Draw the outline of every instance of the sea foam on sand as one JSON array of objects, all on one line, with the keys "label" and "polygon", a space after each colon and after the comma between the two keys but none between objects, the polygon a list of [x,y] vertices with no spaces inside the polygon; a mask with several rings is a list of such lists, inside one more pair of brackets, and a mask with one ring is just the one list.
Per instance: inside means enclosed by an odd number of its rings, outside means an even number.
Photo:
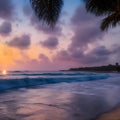
[{"label": "sea foam on sand", "polygon": [[33,88],[26,89],[24,88],[6,92],[0,94],[0,120],[8,120],[12,119],[17,120],[66,120],[91,120],[95,118],[99,115],[112,109],[120,103],[120,75],[118,74],[110,74],[108,75],[112,76],[107,79],[95,81],[77,82],[69,82],[71,83],[62,82],[55,84],[44,85]]}]

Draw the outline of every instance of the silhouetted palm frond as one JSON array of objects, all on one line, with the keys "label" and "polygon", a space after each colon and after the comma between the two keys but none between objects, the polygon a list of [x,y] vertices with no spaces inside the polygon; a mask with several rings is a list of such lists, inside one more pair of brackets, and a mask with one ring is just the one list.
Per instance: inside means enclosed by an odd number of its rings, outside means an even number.
[{"label": "silhouetted palm frond", "polygon": [[[110,27],[115,27],[120,20],[120,0],[82,0],[85,1],[87,11],[92,13],[96,15],[96,16],[100,16],[102,15],[106,16],[105,20],[104,18],[101,25],[101,30],[106,30]],[[39,19],[46,23],[47,24],[53,27],[57,21],[59,17],[63,3],[63,0],[30,0],[32,6],[35,12]]]},{"label": "silhouetted palm frond", "polygon": [[115,1],[117,0],[84,0],[86,4],[86,8],[88,12],[94,13],[94,14],[99,16],[100,15],[110,14],[115,8],[116,6],[116,2]]},{"label": "silhouetted palm frond", "polygon": [[115,27],[120,21],[120,14],[116,13],[114,13],[109,16],[103,19],[101,26],[101,28],[104,32],[104,30],[108,30],[108,28],[113,27]]},{"label": "silhouetted palm frond", "polygon": [[115,27],[120,20],[120,0],[84,0],[85,2],[87,11],[96,15],[97,16],[101,16],[101,15],[106,16],[105,20],[104,18],[101,25],[101,30],[103,30],[103,31],[108,29],[110,27]]},{"label": "silhouetted palm frond", "polygon": [[53,27],[54,25],[57,21],[61,12],[61,9],[63,4],[63,0],[30,0],[32,6],[38,18],[47,24]]}]

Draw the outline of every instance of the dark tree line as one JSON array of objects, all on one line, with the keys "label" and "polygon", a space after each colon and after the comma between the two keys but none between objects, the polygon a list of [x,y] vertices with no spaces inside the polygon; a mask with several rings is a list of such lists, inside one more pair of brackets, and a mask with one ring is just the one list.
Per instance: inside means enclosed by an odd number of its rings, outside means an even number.
[{"label": "dark tree line", "polygon": [[111,64],[106,66],[102,66],[88,67],[74,68],[69,69],[69,71],[87,71],[91,72],[89,71],[94,72],[92,71],[97,72],[120,72],[120,66],[117,62],[116,65],[111,65]]}]

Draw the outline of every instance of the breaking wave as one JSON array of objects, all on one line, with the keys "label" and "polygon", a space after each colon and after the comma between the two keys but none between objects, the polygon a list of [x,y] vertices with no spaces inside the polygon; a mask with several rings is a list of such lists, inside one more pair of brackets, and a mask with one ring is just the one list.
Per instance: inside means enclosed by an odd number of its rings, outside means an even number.
[{"label": "breaking wave", "polygon": [[75,82],[91,81],[98,80],[106,79],[110,76],[107,74],[90,73],[80,72],[26,72],[28,71],[21,72],[17,71],[15,72],[9,72],[6,76],[0,75],[0,91],[13,88],[29,87],[32,86],[43,85],[59,83],[66,82],[66,83]]}]

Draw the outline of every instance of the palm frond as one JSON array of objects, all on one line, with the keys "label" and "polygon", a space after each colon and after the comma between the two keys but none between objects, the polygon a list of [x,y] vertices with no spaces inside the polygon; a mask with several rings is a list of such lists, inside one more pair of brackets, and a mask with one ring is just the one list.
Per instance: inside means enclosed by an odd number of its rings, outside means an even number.
[{"label": "palm frond", "polygon": [[101,30],[104,31],[109,29],[107,28],[114,27],[120,22],[120,14],[116,13],[114,13],[112,14],[107,17],[103,19],[101,26]]},{"label": "palm frond", "polygon": [[84,0],[85,2],[87,11],[96,15],[97,16],[103,16],[105,17],[102,22],[101,25],[101,30],[104,31],[109,29],[107,28],[114,27],[120,22],[120,0]]},{"label": "palm frond", "polygon": [[53,27],[57,21],[61,12],[61,9],[63,5],[63,0],[30,0],[33,10],[34,8],[35,13],[39,19],[40,20],[41,20],[47,24],[48,25]]},{"label": "palm frond", "polygon": [[86,5],[86,9],[87,11],[92,13],[96,15],[97,16],[103,15],[110,14],[112,10],[113,11],[115,9],[116,5],[116,0],[84,0]]}]

